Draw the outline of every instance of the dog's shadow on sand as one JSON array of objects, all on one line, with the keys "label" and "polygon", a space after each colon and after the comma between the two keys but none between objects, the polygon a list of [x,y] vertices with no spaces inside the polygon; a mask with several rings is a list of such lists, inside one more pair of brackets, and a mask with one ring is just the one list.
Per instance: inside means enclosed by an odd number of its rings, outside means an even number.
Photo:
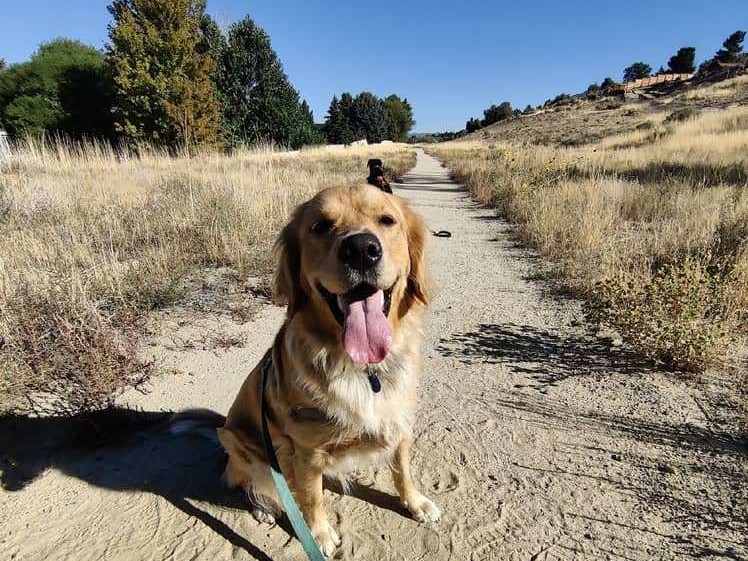
[{"label": "dog's shadow on sand", "polygon": [[[220,481],[227,457],[222,449],[209,440],[198,436],[175,437],[169,433],[167,423],[171,413],[134,411],[127,409],[114,409],[78,417],[34,418],[20,416],[0,417],[0,484],[3,490],[10,492],[19,491],[51,467],[98,487],[119,491],[135,491],[148,492],[161,496],[187,515],[195,517],[233,545],[242,548],[257,560],[272,561],[268,555],[211,513],[198,507],[196,503],[208,503],[220,508],[244,511],[250,516],[243,493],[226,489]],[[346,494],[374,505],[408,517],[407,513],[395,496],[353,482]],[[277,523],[291,538],[294,533],[283,516]],[[326,487],[334,493],[343,494],[339,485],[327,482]]]}]

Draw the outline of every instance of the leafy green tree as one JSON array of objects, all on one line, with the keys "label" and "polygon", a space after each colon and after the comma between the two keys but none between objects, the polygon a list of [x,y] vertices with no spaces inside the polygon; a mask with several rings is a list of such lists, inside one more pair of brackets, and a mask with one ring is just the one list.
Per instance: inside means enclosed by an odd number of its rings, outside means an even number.
[{"label": "leafy green tree", "polygon": [[215,69],[215,61],[206,50],[201,28],[205,6],[204,0],[114,0],[109,9],[114,21],[109,27],[108,58],[115,86],[115,112],[117,128],[129,142],[147,141],[174,148],[178,147],[213,146],[220,144],[221,132],[220,108],[211,76]]},{"label": "leafy green tree", "polygon": [[513,117],[513,111],[510,102],[503,102],[498,105],[494,104],[484,111],[484,117],[482,122],[482,126],[487,126],[492,124]]},{"label": "leafy green tree", "polygon": [[360,138],[365,138],[370,143],[378,143],[388,137],[386,114],[384,104],[381,99],[369,92],[360,92],[353,100],[351,111],[352,111],[352,121],[356,135]]},{"label": "leafy green tree", "polygon": [[4,70],[6,67],[7,66],[5,61],[4,58],[0,57],[0,72]]},{"label": "leafy green tree", "polygon": [[28,62],[13,65],[0,73],[0,122],[14,135],[51,133],[77,137],[90,136],[111,138],[113,134],[112,107],[112,80],[106,71],[103,54],[96,49],[74,40],[60,38],[41,45]]},{"label": "leafy green tree", "polygon": [[677,52],[677,53],[668,60],[668,71],[672,73],[693,73],[695,70],[695,47],[682,47]]},{"label": "leafy green tree", "polygon": [[[223,55],[227,46],[226,38],[215,21],[210,15],[203,13],[200,18],[199,22],[199,26],[201,38],[197,46],[197,51],[202,54],[209,54],[215,61],[219,61]],[[218,74],[217,69],[213,71],[214,76]]]},{"label": "leafy green tree", "polygon": [[717,51],[715,57],[717,61],[724,63],[733,63],[738,62],[740,55],[744,49],[742,44],[746,35],[746,31],[738,30],[730,35],[723,43],[723,48]]},{"label": "leafy green tree", "polygon": [[652,70],[651,66],[643,62],[636,62],[625,69],[624,68],[623,77],[624,82],[631,82],[640,79],[646,78],[651,76]]},{"label": "leafy green tree", "polygon": [[470,118],[466,123],[465,130],[468,134],[476,131],[482,128],[482,123],[480,119],[476,118]]},{"label": "leafy green tree", "polygon": [[521,112],[525,115],[528,115],[532,113],[533,113],[534,109],[532,105],[530,104],[528,104],[524,110]]},{"label": "leafy green tree", "polygon": [[300,101],[298,92],[290,83],[280,60],[271,45],[268,35],[248,16],[230,26],[225,46],[220,47],[218,78],[222,95],[224,121],[233,144],[267,142],[295,148],[305,144],[322,142],[322,138],[314,123],[308,107]]},{"label": "leafy green tree", "polygon": [[402,99],[398,96],[393,94],[383,100],[387,124],[388,138],[394,141],[401,142],[406,141],[409,132],[415,124],[412,108],[407,99],[407,98]]},{"label": "leafy green tree", "polygon": [[607,91],[617,86],[617,83],[612,78],[608,77],[606,77],[603,81],[600,86],[601,91]]}]

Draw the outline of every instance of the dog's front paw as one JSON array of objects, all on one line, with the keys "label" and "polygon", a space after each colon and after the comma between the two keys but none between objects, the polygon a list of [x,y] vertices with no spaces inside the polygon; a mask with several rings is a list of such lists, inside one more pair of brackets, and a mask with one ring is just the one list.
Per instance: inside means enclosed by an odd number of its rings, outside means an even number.
[{"label": "dog's front paw", "polygon": [[337,546],[341,545],[341,540],[336,531],[332,527],[327,519],[311,527],[313,536],[321,551],[325,557],[330,557]]},{"label": "dog's front paw", "polygon": [[428,498],[418,493],[407,500],[403,501],[404,506],[408,509],[416,521],[423,523],[437,522],[440,519],[441,513],[438,507]]},{"label": "dog's front paw", "polygon": [[257,507],[251,510],[252,515],[258,523],[264,524],[275,525],[276,521],[275,515],[269,510]]}]

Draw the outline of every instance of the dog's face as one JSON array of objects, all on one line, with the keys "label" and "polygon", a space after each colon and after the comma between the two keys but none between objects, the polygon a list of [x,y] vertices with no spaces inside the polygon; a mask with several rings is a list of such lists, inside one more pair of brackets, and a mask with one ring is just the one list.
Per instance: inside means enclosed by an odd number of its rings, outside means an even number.
[{"label": "dog's face", "polygon": [[354,361],[361,363],[376,363],[384,359],[388,353],[393,329],[397,329],[403,316],[414,307],[427,305],[426,277],[424,259],[425,228],[421,219],[400,199],[369,185],[327,189],[299,207],[281,234],[276,246],[279,261],[275,282],[276,295],[288,304],[288,314],[311,313],[320,323],[320,327],[340,332],[342,345]]}]

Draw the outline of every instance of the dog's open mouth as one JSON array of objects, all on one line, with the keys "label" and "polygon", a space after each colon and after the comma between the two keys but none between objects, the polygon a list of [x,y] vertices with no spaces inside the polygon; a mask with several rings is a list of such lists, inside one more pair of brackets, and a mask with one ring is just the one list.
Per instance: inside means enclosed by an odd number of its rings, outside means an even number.
[{"label": "dog's open mouth", "polygon": [[395,283],[387,290],[378,289],[367,283],[362,283],[342,296],[331,293],[318,283],[318,289],[325,299],[334,317],[343,328],[343,344],[348,355],[357,363],[364,364],[379,363],[387,356],[392,339],[391,328],[387,318],[390,309],[392,293]]}]

